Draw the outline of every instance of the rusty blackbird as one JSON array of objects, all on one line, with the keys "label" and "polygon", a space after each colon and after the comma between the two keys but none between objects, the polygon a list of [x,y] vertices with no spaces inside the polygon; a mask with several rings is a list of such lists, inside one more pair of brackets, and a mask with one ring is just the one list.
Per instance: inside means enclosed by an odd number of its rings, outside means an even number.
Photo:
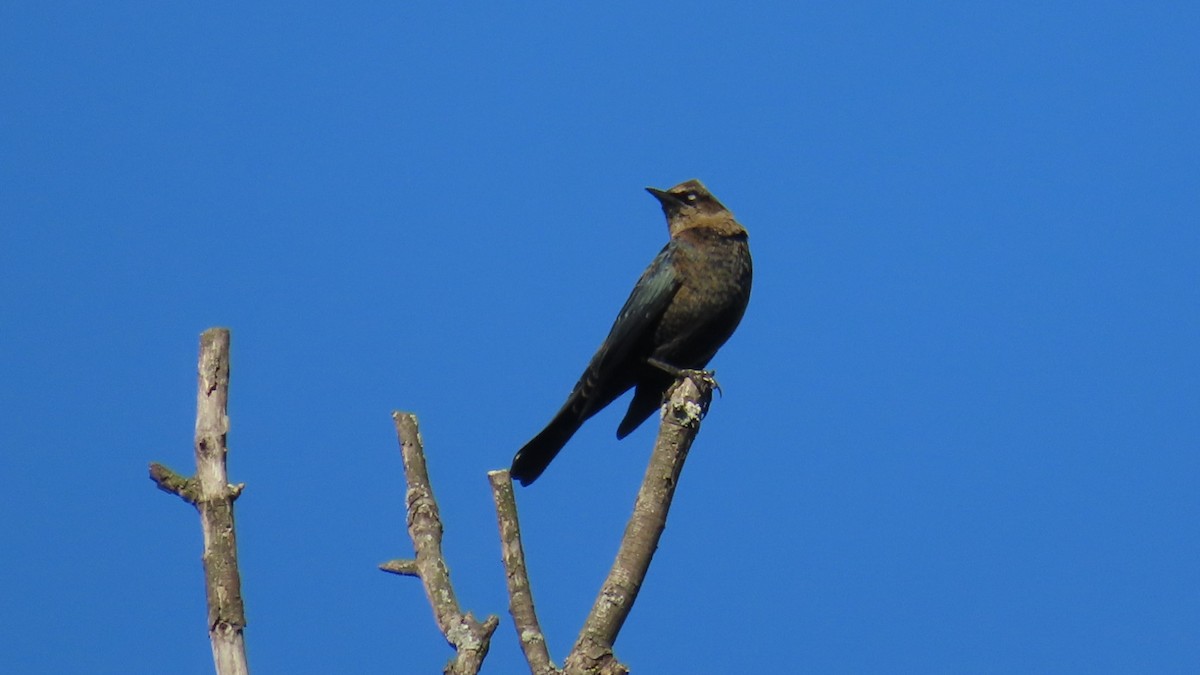
[{"label": "rusty blackbird", "polygon": [[561,449],[584,422],[631,388],[636,389],[628,410],[617,429],[618,440],[628,435],[658,409],[678,370],[704,368],[737,327],[748,304],[753,276],[747,233],[730,212],[697,180],[688,180],[666,191],[646,188],[660,203],[667,220],[670,239],[639,279],[605,339],[563,405],[547,426],[514,456],[510,474],[525,486],[537,479]]}]

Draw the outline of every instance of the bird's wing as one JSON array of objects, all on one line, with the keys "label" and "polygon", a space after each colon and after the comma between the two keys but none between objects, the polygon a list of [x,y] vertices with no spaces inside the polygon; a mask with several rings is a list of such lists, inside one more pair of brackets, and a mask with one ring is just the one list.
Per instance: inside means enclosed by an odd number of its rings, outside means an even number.
[{"label": "bird's wing", "polygon": [[670,241],[660,252],[643,273],[618,315],[602,347],[592,361],[602,372],[608,364],[622,364],[634,346],[644,339],[648,331],[659,321],[682,284],[682,280],[677,272],[674,259],[678,254],[676,241]]}]

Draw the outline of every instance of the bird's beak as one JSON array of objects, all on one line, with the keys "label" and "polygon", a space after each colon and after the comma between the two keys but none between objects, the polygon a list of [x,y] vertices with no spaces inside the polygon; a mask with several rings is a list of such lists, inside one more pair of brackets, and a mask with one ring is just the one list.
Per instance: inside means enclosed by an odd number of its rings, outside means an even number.
[{"label": "bird's beak", "polygon": [[646,191],[656,198],[664,207],[676,206],[680,206],[680,200],[674,195],[668,192],[652,187],[645,187]]}]

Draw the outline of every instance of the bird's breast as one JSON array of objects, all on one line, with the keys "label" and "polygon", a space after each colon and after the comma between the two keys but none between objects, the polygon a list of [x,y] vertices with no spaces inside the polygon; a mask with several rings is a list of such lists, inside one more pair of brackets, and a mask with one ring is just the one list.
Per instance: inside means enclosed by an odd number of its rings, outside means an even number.
[{"label": "bird's breast", "polygon": [[680,260],[678,271],[682,279],[679,290],[666,310],[655,332],[656,353],[659,358],[679,367],[702,368],[731,335],[741,320],[748,303],[752,279],[752,265],[745,238],[738,240],[725,239],[703,242],[703,246],[691,247],[687,255]]}]

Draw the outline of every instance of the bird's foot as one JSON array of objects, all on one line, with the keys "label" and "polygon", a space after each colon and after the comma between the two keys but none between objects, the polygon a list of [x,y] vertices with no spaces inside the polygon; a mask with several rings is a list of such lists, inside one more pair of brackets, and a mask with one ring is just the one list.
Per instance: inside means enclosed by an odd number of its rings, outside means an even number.
[{"label": "bird's foot", "polygon": [[664,371],[671,375],[677,379],[688,378],[702,381],[723,396],[723,393],[719,384],[715,378],[715,370],[689,369],[679,368],[655,358],[651,358],[647,360],[651,366]]}]

